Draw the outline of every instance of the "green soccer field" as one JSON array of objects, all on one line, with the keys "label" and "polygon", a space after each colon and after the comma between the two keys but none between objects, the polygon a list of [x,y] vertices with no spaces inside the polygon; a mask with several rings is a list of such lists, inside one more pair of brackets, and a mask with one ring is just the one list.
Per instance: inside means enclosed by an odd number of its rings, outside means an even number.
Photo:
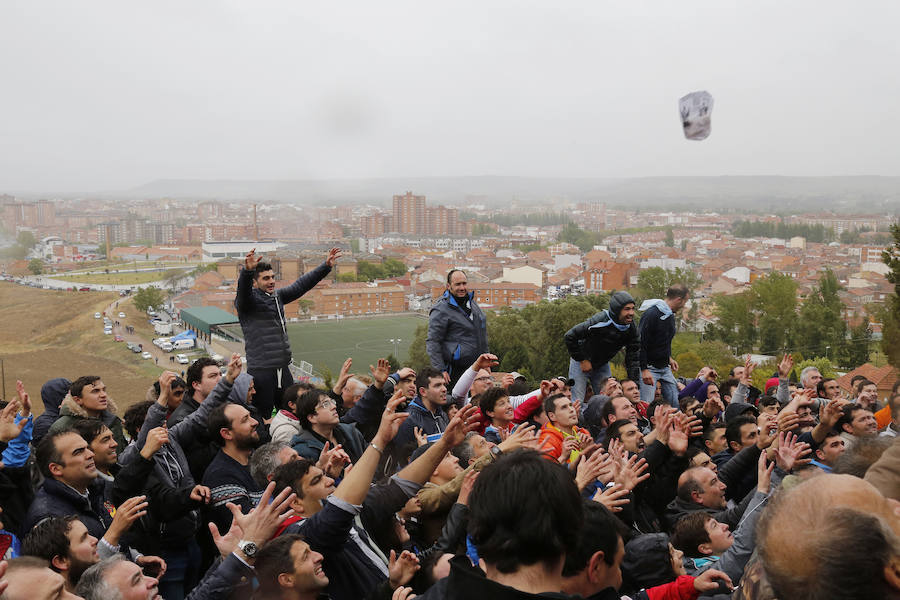
[{"label": "green soccer field", "polygon": [[402,362],[407,358],[409,346],[418,323],[428,323],[425,318],[412,315],[387,317],[348,318],[340,320],[321,320],[314,322],[288,323],[287,327],[295,364],[303,360],[308,361],[320,372],[326,367],[336,376],[347,356],[353,359],[353,372],[368,373],[368,366],[381,357],[385,357],[394,352],[394,345],[388,340],[397,338],[401,339],[397,358]]}]

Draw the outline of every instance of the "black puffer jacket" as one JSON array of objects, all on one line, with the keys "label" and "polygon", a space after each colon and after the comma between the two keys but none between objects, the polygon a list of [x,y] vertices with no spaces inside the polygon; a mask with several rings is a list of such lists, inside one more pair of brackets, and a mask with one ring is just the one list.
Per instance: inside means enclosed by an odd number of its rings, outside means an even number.
[{"label": "black puffer jacket", "polygon": [[311,289],[331,271],[331,267],[324,263],[312,271],[301,276],[289,286],[276,290],[274,294],[268,294],[253,286],[254,272],[242,269],[238,279],[237,294],[234,303],[244,336],[248,370],[270,368],[275,369],[285,367],[291,361],[291,351],[285,325],[284,305],[298,299]]},{"label": "black puffer jacket", "polygon": [[629,379],[640,382],[640,335],[634,321],[624,332],[617,329],[613,323],[618,323],[620,311],[628,303],[634,303],[633,299],[627,292],[617,292],[611,296],[609,309],[595,314],[589,319],[573,327],[565,334],[564,338],[569,354],[575,361],[590,360],[594,368],[606,364],[624,347],[626,352],[625,365]]}]

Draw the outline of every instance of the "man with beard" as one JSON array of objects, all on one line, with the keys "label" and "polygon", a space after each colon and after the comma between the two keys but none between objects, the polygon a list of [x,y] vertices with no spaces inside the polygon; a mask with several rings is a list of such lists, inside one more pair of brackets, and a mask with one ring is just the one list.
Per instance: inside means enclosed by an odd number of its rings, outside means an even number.
[{"label": "man with beard", "polygon": [[208,425],[210,436],[217,443],[222,446],[204,473],[203,484],[210,489],[211,496],[210,505],[212,512],[212,519],[221,531],[228,531],[232,520],[232,514],[225,504],[231,503],[240,507],[243,512],[248,512],[256,505],[263,490],[252,476],[249,467],[250,457],[254,448],[259,444],[259,436],[256,430],[257,422],[251,415],[249,410],[243,406],[229,402],[215,408],[210,415]]},{"label": "man with beard", "polygon": [[650,372],[640,374],[640,337],[634,321],[635,303],[632,297],[626,292],[615,292],[610,299],[609,308],[594,315],[589,319],[573,327],[565,334],[564,338],[570,357],[569,378],[574,380],[572,395],[576,399],[584,402],[586,386],[589,380],[595,395],[603,392],[600,386],[601,380],[611,376],[609,362],[624,346],[625,350],[625,365],[629,380],[638,381],[641,376],[651,377]]},{"label": "man with beard", "polygon": [[22,541],[22,554],[42,558],[48,561],[51,569],[64,577],[66,590],[73,592],[83,572],[92,565],[100,561],[97,549],[98,539],[90,534],[84,524],[74,515],[63,517],[55,516],[44,520],[28,533]]}]

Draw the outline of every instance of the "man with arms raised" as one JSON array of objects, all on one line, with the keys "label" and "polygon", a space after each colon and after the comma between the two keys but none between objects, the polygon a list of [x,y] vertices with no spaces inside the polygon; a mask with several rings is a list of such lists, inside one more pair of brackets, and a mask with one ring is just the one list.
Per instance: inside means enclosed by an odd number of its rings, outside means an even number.
[{"label": "man with arms raised", "polygon": [[253,248],[247,255],[238,279],[237,292],[234,303],[244,336],[245,342],[248,372],[253,377],[256,391],[254,402],[261,416],[267,421],[271,417],[276,401],[293,382],[289,367],[292,357],[286,326],[284,306],[296,300],[315,286],[328,274],[341,255],[340,248],[332,248],[323,263],[291,284],[276,290],[275,273],[271,264],[262,261]]}]

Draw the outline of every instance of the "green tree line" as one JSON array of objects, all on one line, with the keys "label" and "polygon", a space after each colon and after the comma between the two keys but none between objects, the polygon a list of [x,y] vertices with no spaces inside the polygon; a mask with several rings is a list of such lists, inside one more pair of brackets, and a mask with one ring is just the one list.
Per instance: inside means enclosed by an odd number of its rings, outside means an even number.
[{"label": "green tree line", "polygon": [[804,237],[807,241],[817,243],[834,241],[835,237],[833,229],[827,229],[822,225],[787,224],[782,220],[775,222],[753,221],[739,220],[734,223],[732,229],[733,236],[741,238],[760,237],[769,237],[786,239],[797,236]]}]

